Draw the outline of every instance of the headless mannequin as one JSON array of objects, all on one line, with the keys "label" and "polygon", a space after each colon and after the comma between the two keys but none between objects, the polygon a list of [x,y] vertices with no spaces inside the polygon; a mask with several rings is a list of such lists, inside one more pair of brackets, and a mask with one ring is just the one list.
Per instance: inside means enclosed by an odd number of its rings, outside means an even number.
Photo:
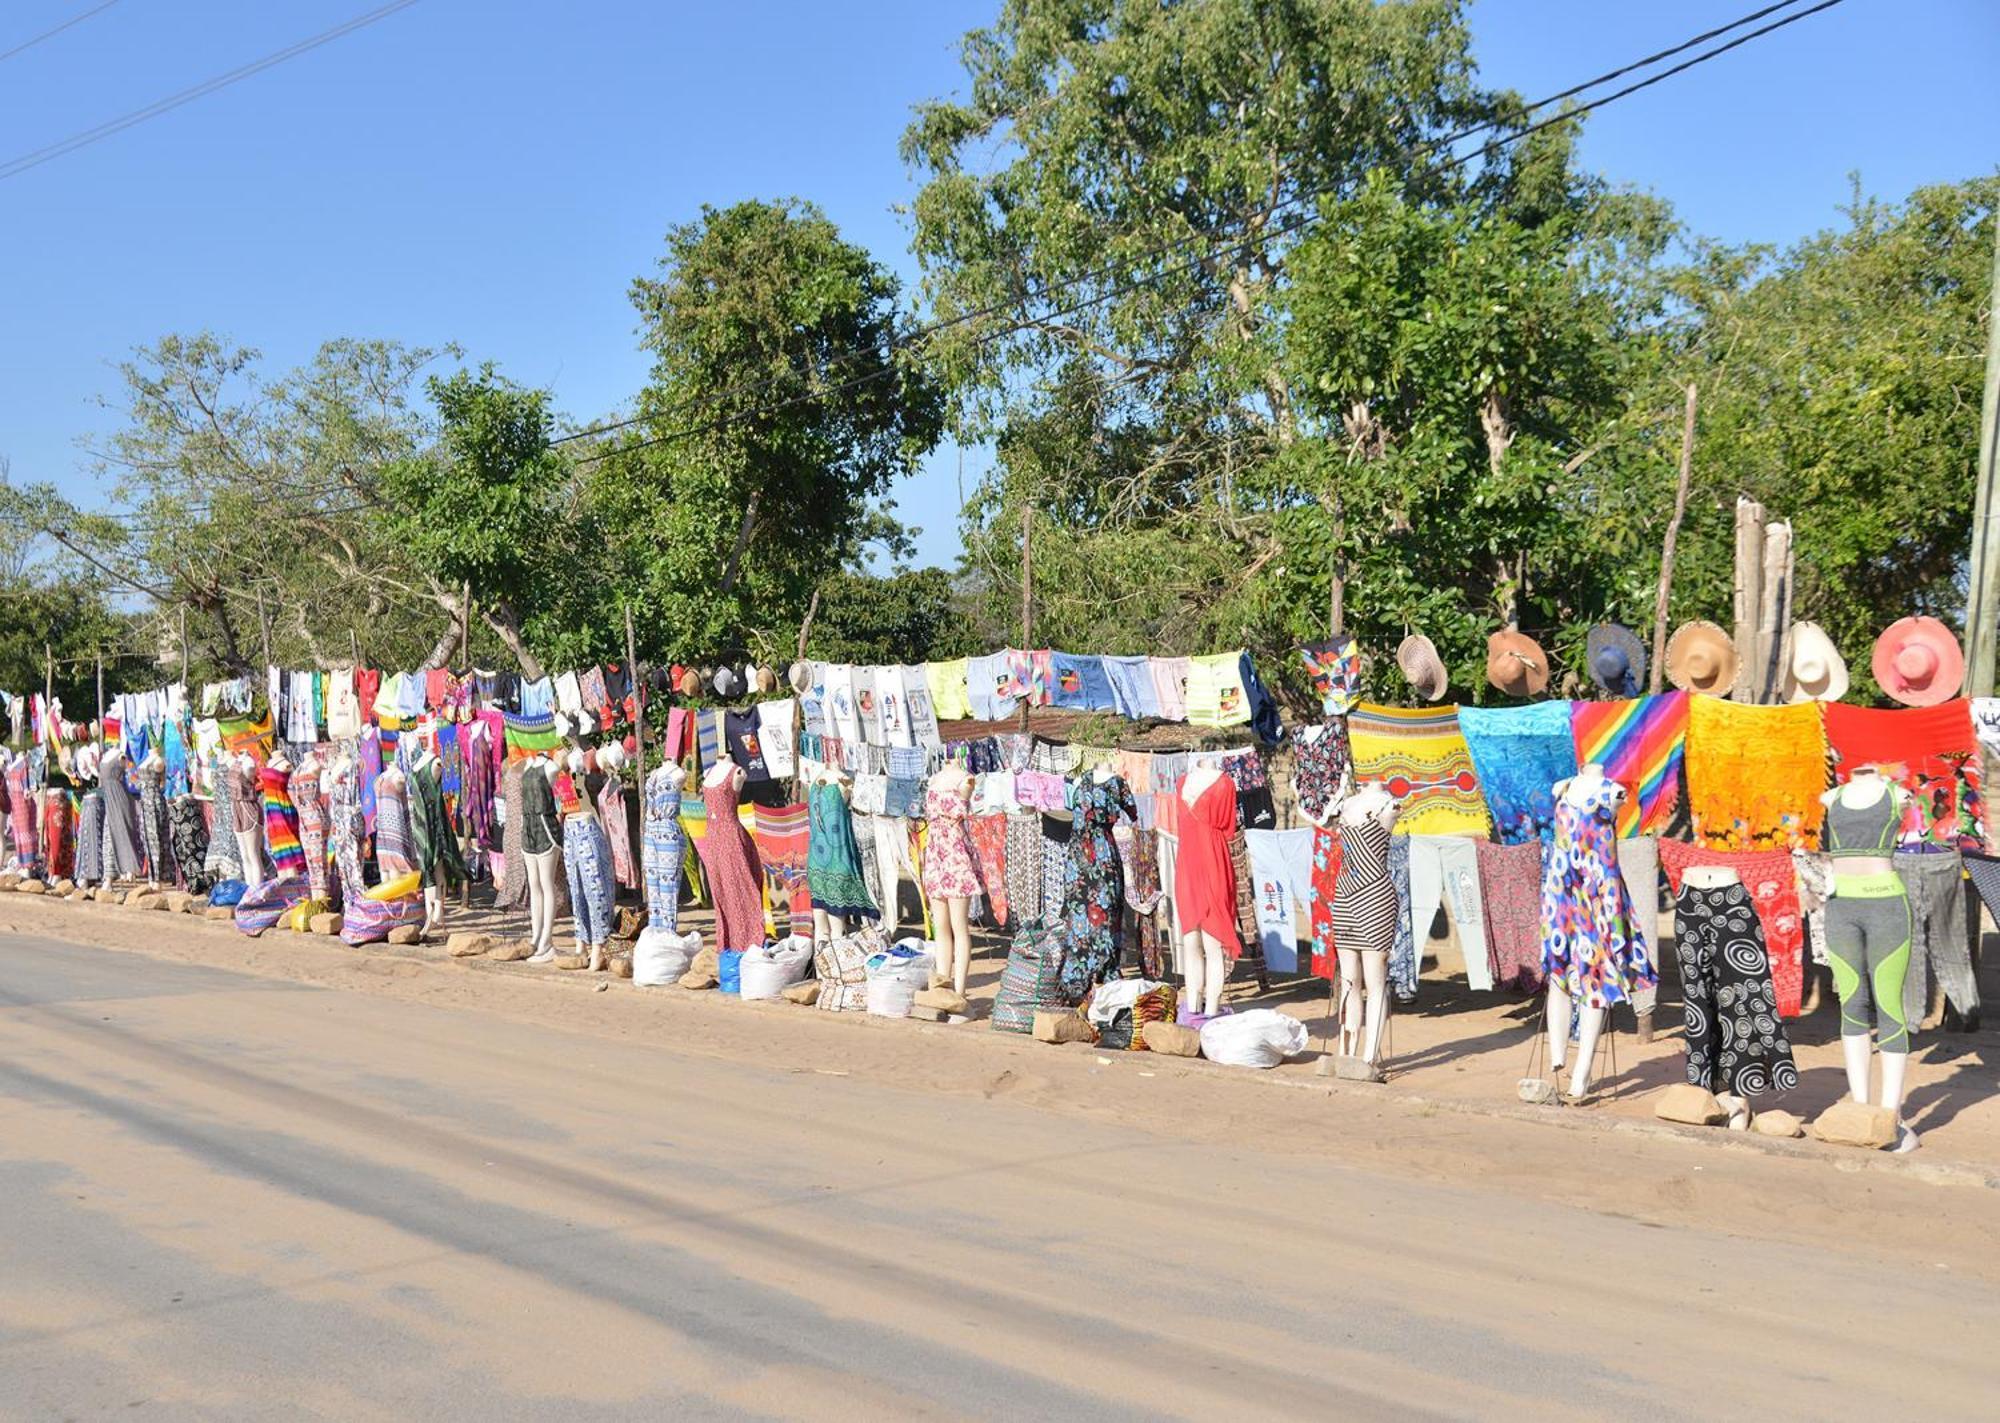
[{"label": "headless mannequin", "polygon": [[[264,881],[262,872],[263,854],[263,840],[260,817],[247,817],[251,822],[247,828],[235,828],[233,832],[238,849],[246,891],[255,891]],[[235,775],[241,778],[242,785],[254,789],[257,785],[257,763],[248,753],[238,753],[234,765]],[[249,795],[249,791],[238,792],[232,788],[232,801],[238,794]],[[239,823],[232,818],[232,825]]]},{"label": "headless mannequin", "polygon": [[[1198,1012],[1205,1017],[1214,1017],[1219,1010],[1229,965],[1222,941],[1207,931],[1197,930],[1181,935],[1181,960],[1186,989],[1186,1008],[1191,1013]],[[1222,774],[1220,766],[1204,764],[1193,767],[1184,779],[1180,791],[1184,806],[1192,806]]]},{"label": "headless mannequin", "polygon": [[[424,931],[428,935],[440,932],[443,927],[445,916],[443,887],[441,883],[432,882],[427,875],[422,891],[425,913]],[[433,766],[438,759],[427,744],[413,763],[413,769]],[[414,827],[414,814],[410,820]]]},{"label": "headless mannequin", "polygon": [[[938,917],[938,945],[944,956],[939,963],[932,987],[947,986],[962,997],[964,993],[969,969],[970,942],[970,899],[963,896],[947,896],[942,899],[942,912]],[[972,777],[958,762],[947,762],[931,780],[929,788],[942,796],[955,795],[969,804],[972,788]]]},{"label": "headless mannequin", "polygon": [[[96,744],[92,742],[79,747],[74,757],[72,774],[80,797],[87,795],[96,787],[101,754]],[[100,796],[98,821],[99,865],[101,878],[94,882],[85,874],[79,853],[74,881],[79,887],[87,889],[97,884],[108,884],[110,880],[109,866],[108,827],[104,824]]]},{"label": "headless mannequin", "polygon": [[[1392,1002],[1387,983],[1388,949],[1364,951],[1342,945],[1336,940],[1340,976],[1339,1049],[1343,1056],[1359,1058],[1371,1066],[1377,1065]],[[1354,828],[1370,821],[1391,832],[1400,813],[1400,803],[1378,783],[1369,782],[1356,791],[1345,771],[1331,810],[1343,828]]]},{"label": "headless mannequin", "polygon": [[[817,943],[844,936],[846,931],[846,916],[830,913],[815,905],[813,910],[814,938]],[[844,800],[848,796],[847,786],[837,772],[830,766],[823,766],[815,774],[815,784],[830,784],[839,789]]]},{"label": "headless mannequin", "polygon": [[[140,769],[148,777],[164,775],[165,766],[164,758],[159,750],[153,748],[142,762]],[[149,853],[148,860],[149,888],[157,890],[162,886],[157,872],[159,868]],[[139,814],[150,819],[151,812],[142,793],[139,804]],[[155,830],[156,837],[164,844],[167,836],[167,827],[160,823]],[[142,843],[148,843],[146,837],[142,836]]]},{"label": "headless mannequin", "polygon": [[[548,850],[537,853],[523,852],[523,859],[526,870],[529,903],[530,939],[533,950],[528,963],[546,963],[554,959],[553,934],[557,897],[557,846],[560,842],[560,822],[552,812],[547,815],[545,826],[551,842]],[[528,777],[540,777],[545,787],[556,766],[551,757],[536,757],[528,762],[522,772],[524,785]]]},{"label": "headless mannequin", "polygon": [[[580,804],[578,810],[562,812],[562,818],[565,823],[576,819],[598,820],[594,797],[587,791],[586,778],[589,773],[589,765],[584,751],[578,747],[568,753],[565,764],[579,795]],[[592,944],[588,968],[592,973],[601,971],[607,966],[604,943]],[[574,931],[578,923],[576,906],[572,895],[572,925]],[[614,884],[612,893],[614,904],[616,889]]]},{"label": "headless mannequin", "polygon": [[[1837,803],[1855,810],[1877,805],[1884,795],[1892,797],[1899,819],[1909,797],[1902,787],[1882,776],[1874,767],[1863,767],[1844,785],[1827,792],[1820,798],[1829,808]],[[1901,1122],[1900,1109],[1904,1097],[1908,1052],[1884,1051],[1879,1054],[1882,1064],[1880,1097],[1874,1104],[1888,1109],[1896,1118],[1898,1134],[1896,1152],[1913,1151],[1919,1143],[1918,1133]],[[1843,1034],[1841,1040],[1851,1098],[1862,1105],[1870,1105],[1870,1075],[1871,1039],[1866,1033]],[[1842,879],[1894,874],[1894,862],[1889,856],[1844,856],[1833,859],[1833,894],[1838,898]]]},{"label": "headless mannequin", "polygon": [[[1558,1079],[1566,1061],[1573,1001],[1558,976],[1551,975],[1548,985],[1545,1018],[1551,1079]],[[1608,1011],[1584,1004],[1578,1005],[1578,1055],[1568,1090],[1571,1097],[1582,1097],[1587,1090],[1591,1066]],[[1557,783],[1553,790],[1558,798],[1578,801],[1585,794],[1608,794],[1613,808],[1624,800],[1624,788],[1615,782],[1607,783],[1602,765],[1589,762],[1573,777]],[[1735,871],[1728,871],[1724,883],[1736,878]]]},{"label": "headless mannequin", "polygon": [[747,780],[747,772],[733,760],[724,760],[719,762],[704,775],[703,782],[705,788],[733,784],[734,789],[740,793]]}]

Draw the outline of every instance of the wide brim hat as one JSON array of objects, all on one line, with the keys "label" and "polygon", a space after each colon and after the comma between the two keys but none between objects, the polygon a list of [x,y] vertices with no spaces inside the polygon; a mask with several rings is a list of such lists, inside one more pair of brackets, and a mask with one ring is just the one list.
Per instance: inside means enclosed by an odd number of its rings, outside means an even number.
[{"label": "wide brim hat", "polygon": [[1426,701],[1435,702],[1444,696],[1449,686],[1449,675],[1431,639],[1421,634],[1411,634],[1404,639],[1397,649],[1397,665],[1418,696]]},{"label": "wide brim hat", "polygon": [[1784,690],[1785,700],[1794,703],[1809,701],[1839,701],[1850,688],[1850,676],[1847,664],[1829,635],[1815,623],[1801,622],[1793,625],[1786,663]]},{"label": "wide brim hat", "polygon": [[808,693],[812,686],[812,673],[809,664],[803,661],[795,661],[790,667],[787,674],[787,681],[794,692],[801,695]]},{"label": "wide brim hat", "polygon": [[753,683],[758,693],[768,696],[776,692],[778,685],[777,675],[773,669],[767,666],[756,668]]},{"label": "wide brim hat", "polygon": [[742,689],[742,681],[738,673],[728,667],[724,667],[715,672],[711,685],[718,696],[725,698],[736,696]]},{"label": "wide brim hat", "polygon": [[695,671],[684,669],[677,681],[676,690],[684,697],[694,697],[700,694],[702,686],[699,676]]},{"label": "wide brim hat", "polygon": [[1633,698],[1642,692],[1647,669],[1647,653],[1644,643],[1636,633],[1623,625],[1606,623],[1592,627],[1586,638],[1586,655],[1590,677],[1599,688],[1616,696]]},{"label": "wide brim hat", "polygon": [[1509,695],[1520,697],[1536,695],[1546,689],[1550,677],[1547,655],[1535,639],[1510,627],[1491,634],[1488,640],[1487,676],[1493,686]]},{"label": "wide brim hat", "polygon": [[1952,699],[1962,687],[1964,672],[1963,650],[1954,634],[1936,618],[1919,616],[1900,619],[1881,634],[1874,646],[1870,664],[1876,681],[1890,698],[1907,706],[1931,706]]},{"label": "wide brim hat", "polygon": [[1696,619],[1675,629],[1666,649],[1666,676],[1679,689],[1719,696],[1727,695],[1735,686],[1740,672],[1740,660],[1730,635],[1715,623]]}]

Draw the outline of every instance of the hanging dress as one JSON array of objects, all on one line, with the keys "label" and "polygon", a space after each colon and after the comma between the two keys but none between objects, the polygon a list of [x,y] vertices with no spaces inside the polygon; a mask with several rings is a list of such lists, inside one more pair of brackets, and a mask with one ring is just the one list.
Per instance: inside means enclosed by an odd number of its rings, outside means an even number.
[{"label": "hanging dress", "polygon": [[1182,798],[1174,873],[1174,898],[1181,934],[1205,932],[1218,941],[1231,960],[1241,955],[1241,940],[1237,926],[1237,888],[1229,841],[1237,827],[1236,787],[1226,775],[1218,775],[1189,803],[1185,798],[1186,777],[1173,793]]},{"label": "hanging dress", "polygon": [[606,833],[614,878],[617,884],[626,889],[640,889],[640,880],[632,851],[629,821],[622,782],[616,775],[607,774],[597,794],[598,815]]},{"label": "hanging dress", "polygon": [[1586,1000],[1593,1009],[1629,1001],[1638,988],[1655,984],[1658,978],[1647,951],[1644,926],[1638,923],[1616,857],[1616,814],[1621,792],[1616,781],[1608,779],[1582,788],[1573,783],[1556,796],[1552,842],[1546,856],[1541,895],[1542,969],[1545,980],[1558,980],[1572,1000]]},{"label": "hanging dress", "polygon": [[1400,903],[1390,871],[1389,856],[1392,831],[1372,814],[1353,824],[1342,820],[1339,826],[1340,857],[1331,912],[1331,931],[1334,942],[1356,953],[1389,953],[1394,946],[1401,917]]},{"label": "hanging dress", "polygon": [[807,877],[813,908],[841,918],[880,918],[863,876],[849,806],[838,785],[824,781],[811,787],[808,794],[809,830]]},{"label": "hanging dress", "polygon": [[358,767],[350,760],[341,760],[329,771],[326,781],[326,832],[332,861],[340,886],[343,903],[350,905],[365,897],[367,888],[363,866],[363,843],[366,832],[365,817],[361,805]]},{"label": "hanging dress", "polygon": [[165,770],[163,765],[143,764],[137,769],[139,828],[147,863],[149,879],[157,883],[171,883],[175,877],[164,791]]},{"label": "hanging dress", "polygon": [[468,878],[459,843],[447,815],[442,782],[442,765],[436,757],[426,757],[418,761],[405,778],[404,796],[416,863],[426,888],[464,882]]},{"label": "hanging dress", "polygon": [[1125,879],[1112,829],[1120,817],[1136,823],[1137,809],[1125,780],[1115,774],[1100,783],[1093,774],[1084,776],[1075,783],[1068,877],[1058,924],[1063,950],[1058,982],[1067,1001],[1079,1004],[1096,984],[1113,976],[1118,969],[1125,901]]},{"label": "hanging dress", "polygon": [[668,762],[647,775],[643,788],[642,862],[649,924],[672,931],[678,929],[678,910],[685,850],[685,834],[678,819],[685,774],[677,764]]},{"label": "hanging dress", "polygon": [[303,877],[304,857],[298,834],[298,815],[289,795],[290,769],[266,764],[259,772],[263,803],[266,848],[276,877],[282,879]]},{"label": "hanging dress", "polygon": [[289,793],[297,815],[299,840],[303,854],[309,898],[326,903],[336,902],[328,864],[327,835],[327,807],[321,784],[321,766],[317,756],[308,756],[299,763],[290,778]]},{"label": "hanging dress", "polygon": [[211,888],[211,879],[204,867],[209,841],[209,835],[202,802],[189,793],[172,797],[168,802],[169,835],[173,857],[187,888],[196,893],[205,893]]},{"label": "hanging dress", "polygon": [[379,877],[386,882],[417,870],[410,837],[405,779],[401,773],[385,771],[375,781],[375,851]]},{"label": "hanging dress", "polygon": [[32,872],[38,860],[38,809],[28,784],[29,765],[27,755],[13,757],[5,773],[8,795],[8,818],[15,854],[20,868],[25,872]]},{"label": "hanging dress", "polygon": [[138,821],[132,796],[124,781],[125,760],[122,756],[106,755],[100,764],[100,788],[103,799],[106,830],[107,864],[107,879],[137,878],[142,871]]},{"label": "hanging dress", "polygon": [[980,893],[982,886],[975,865],[968,829],[968,803],[964,794],[927,785],[924,801],[924,812],[927,826],[922,877],[923,892],[934,901],[953,898],[970,898]]},{"label": "hanging dress", "polygon": [[706,813],[706,832],[696,845],[714,905],[717,947],[728,952],[760,947],[765,943],[765,925],[761,895],[762,873],[754,842],[737,814],[739,792],[732,774],[718,784],[704,784],[703,797]]},{"label": "hanging dress", "polygon": [[83,794],[79,809],[75,876],[79,882],[94,885],[104,880],[104,804],[101,792],[94,788]]}]

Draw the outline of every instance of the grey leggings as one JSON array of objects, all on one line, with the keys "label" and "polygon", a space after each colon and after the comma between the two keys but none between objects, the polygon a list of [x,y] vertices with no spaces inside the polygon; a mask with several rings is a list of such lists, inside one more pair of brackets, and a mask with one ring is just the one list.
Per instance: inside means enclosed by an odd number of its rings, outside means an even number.
[{"label": "grey leggings", "polygon": [[1912,955],[1904,1002],[1906,1018],[1920,1025],[1929,1010],[1930,979],[1934,975],[1947,1001],[1963,1016],[1976,1016],[1981,1006],[1967,939],[1966,897],[1962,877],[1962,856],[1957,852],[1896,852],[1892,863],[1906,886],[1912,914]]},{"label": "grey leggings", "polygon": [[1825,907],[1826,946],[1841,1005],[1841,1035],[1866,1037],[1870,1029],[1871,1002],[1878,1050],[1906,1054],[1910,1048],[1908,1023],[1904,1008],[1905,980],[1911,957],[1911,907],[1897,877],[1892,874],[1862,877],[1843,883],[1837,876],[1834,896]]}]

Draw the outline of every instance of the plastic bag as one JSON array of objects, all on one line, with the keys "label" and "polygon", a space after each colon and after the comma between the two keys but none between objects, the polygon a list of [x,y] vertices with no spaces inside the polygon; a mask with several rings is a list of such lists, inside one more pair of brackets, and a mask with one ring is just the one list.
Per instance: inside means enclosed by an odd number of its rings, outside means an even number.
[{"label": "plastic bag", "polygon": [[1200,1031],[1202,1055],[1218,1063],[1256,1068],[1274,1068],[1286,1058],[1304,1052],[1308,1044],[1308,1031],[1301,1021],[1271,1009],[1254,1009],[1210,1020]]},{"label": "plastic bag", "polygon": [[640,932],[633,951],[633,983],[637,986],[666,986],[674,983],[687,972],[694,956],[701,949],[700,933],[679,934],[670,929],[649,927]]},{"label": "plastic bag", "polygon": [[239,878],[219,881],[210,891],[209,902],[211,906],[222,907],[234,907],[243,897],[247,890],[247,883]]},{"label": "plastic bag", "polygon": [[740,979],[741,963],[746,951],[736,950],[719,950],[717,956],[718,961],[717,968],[718,988],[721,993],[733,996],[740,996],[741,983]]},{"label": "plastic bag", "polygon": [[784,988],[802,979],[813,967],[813,945],[809,938],[791,936],[764,947],[745,951],[740,967],[742,998],[766,1000],[779,998]]},{"label": "plastic bag", "polygon": [[936,961],[922,940],[906,938],[871,956],[866,963],[867,984],[865,997],[866,1009],[871,1015],[895,1018],[907,1017],[912,1010],[915,993],[929,984]]}]

